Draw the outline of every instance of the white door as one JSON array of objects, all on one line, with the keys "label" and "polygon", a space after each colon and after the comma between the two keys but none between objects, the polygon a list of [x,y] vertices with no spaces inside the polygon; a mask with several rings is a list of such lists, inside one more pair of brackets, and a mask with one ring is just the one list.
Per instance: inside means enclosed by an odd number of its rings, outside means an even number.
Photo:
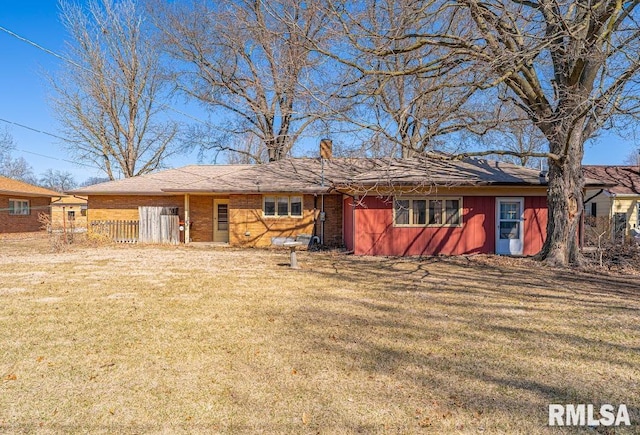
[{"label": "white door", "polygon": [[229,199],[214,199],[214,204],[213,226],[214,224],[213,233],[213,242],[229,243],[229,216],[228,209]]},{"label": "white door", "polygon": [[497,224],[496,241],[496,253],[504,255],[523,255],[524,235],[523,208],[524,198],[496,198],[496,220]]}]

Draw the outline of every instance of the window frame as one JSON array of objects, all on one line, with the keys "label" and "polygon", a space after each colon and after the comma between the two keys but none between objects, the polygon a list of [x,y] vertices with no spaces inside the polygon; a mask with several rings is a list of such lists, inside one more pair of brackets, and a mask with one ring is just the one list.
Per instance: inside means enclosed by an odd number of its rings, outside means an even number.
[{"label": "window frame", "polygon": [[[393,198],[392,211],[393,226],[400,228],[421,228],[430,227],[434,228],[446,227],[450,227],[454,228],[463,226],[463,197],[448,196],[446,197],[420,196],[397,196]],[[454,224],[446,223],[446,203],[453,200],[458,201],[458,206],[457,210],[458,218],[458,223]],[[397,224],[397,210],[396,201],[408,201],[408,224]],[[437,201],[441,203],[439,217],[443,223],[430,223],[430,215],[431,201]],[[414,201],[425,201],[424,217],[425,223],[414,223],[416,222]]]},{"label": "window frame", "polygon": [[[277,219],[286,218],[301,219],[304,215],[304,199],[303,195],[272,194],[273,195],[263,195],[262,200],[262,212],[263,218]],[[287,214],[279,214],[279,204],[285,204],[279,201],[285,198],[287,199]],[[267,214],[266,209],[267,199],[272,199],[274,206],[274,214]],[[300,215],[292,214],[292,203],[300,202]]]},{"label": "window frame", "polygon": [[[31,215],[31,211],[30,200],[26,199],[9,198],[8,211],[10,216],[27,216]],[[23,204],[19,208],[20,211],[25,210],[27,211],[25,212],[16,213],[16,208],[15,203]],[[12,208],[12,203],[14,204]],[[26,204],[26,207],[23,205]]]}]

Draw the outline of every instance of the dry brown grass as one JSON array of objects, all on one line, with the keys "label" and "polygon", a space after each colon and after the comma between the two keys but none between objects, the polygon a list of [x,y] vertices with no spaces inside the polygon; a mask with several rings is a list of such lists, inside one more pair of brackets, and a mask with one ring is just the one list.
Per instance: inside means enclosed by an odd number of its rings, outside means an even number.
[{"label": "dry brown grass", "polygon": [[412,259],[364,258],[327,253],[299,253],[300,271],[287,268],[287,252],[280,251],[122,246],[74,247],[63,253],[51,254],[45,238],[0,242],[0,432],[21,433],[381,433],[571,433],[546,426],[548,403],[627,403],[635,426],[615,433],[637,433],[640,419],[640,287],[637,277],[601,276],[545,268],[535,262],[488,257]]}]

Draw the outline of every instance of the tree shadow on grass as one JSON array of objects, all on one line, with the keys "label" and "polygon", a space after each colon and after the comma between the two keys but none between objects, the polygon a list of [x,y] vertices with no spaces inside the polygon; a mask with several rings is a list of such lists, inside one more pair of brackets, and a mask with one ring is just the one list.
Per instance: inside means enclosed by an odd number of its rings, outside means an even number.
[{"label": "tree shadow on grass", "polygon": [[330,291],[311,291],[305,306],[287,318],[298,342],[319,358],[327,358],[349,367],[362,376],[369,375],[407,386],[412,394],[398,395],[377,391],[371,394],[388,395],[387,400],[403,402],[399,406],[411,407],[409,400],[426,401],[459,399],[458,411],[466,415],[482,415],[490,421],[501,413],[507,413],[542,430],[546,424],[548,403],[627,403],[632,415],[640,415],[637,383],[640,361],[640,339],[637,326],[640,319],[640,283],[629,280],[543,268],[529,269],[527,264],[504,267],[458,259],[416,259],[340,257],[309,266],[313,259],[307,259],[307,282],[329,278],[338,286]]}]

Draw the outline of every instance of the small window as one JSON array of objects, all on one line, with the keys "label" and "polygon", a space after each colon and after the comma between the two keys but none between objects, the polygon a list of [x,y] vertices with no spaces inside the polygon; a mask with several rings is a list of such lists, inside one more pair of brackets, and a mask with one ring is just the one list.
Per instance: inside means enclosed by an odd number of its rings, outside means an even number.
[{"label": "small window", "polygon": [[265,196],[263,200],[263,215],[266,217],[303,217],[303,200],[302,196]]},{"label": "small window", "polygon": [[298,196],[293,196],[295,197],[291,197],[291,216],[301,217],[302,215],[302,197]]},{"label": "small window", "polygon": [[86,217],[87,215],[87,206],[81,206],[81,216]]},{"label": "small window", "polygon": [[590,207],[590,215],[593,217],[597,217],[597,203],[593,202]]},{"label": "small window", "polygon": [[29,200],[25,200],[9,199],[9,215],[29,215],[30,211]]},{"label": "small window", "polygon": [[445,208],[444,213],[445,211],[444,221],[446,225],[460,225],[459,211],[460,207],[459,206],[459,200],[455,199],[445,200]]},{"label": "small window", "polygon": [[394,224],[398,226],[424,226],[428,225],[439,226],[443,225],[452,226],[457,226],[461,225],[461,200],[457,198],[432,199],[412,198],[407,199],[403,198],[394,200]]},{"label": "small window", "polygon": [[395,200],[395,225],[409,225],[410,223],[409,214],[410,200]]},{"label": "small window", "polygon": [[418,225],[426,225],[427,207],[427,200],[413,200],[413,205],[412,209],[413,215],[413,224]]},{"label": "small window", "polygon": [[280,216],[288,216],[289,214],[289,198],[287,197],[278,197],[277,200],[277,215]]},{"label": "small window", "polygon": [[67,213],[67,217],[69,221],[75,221],[75,211],[68,211]]},{"label": "small window", "polygon": [[265,216],[276,216],[275,197],[264,197],[264,202],[263,211]]},{"label": "small window", "polygon": [[429,200],[429,225],[440,225],[443,223],[442,218],[442,200]]}]

